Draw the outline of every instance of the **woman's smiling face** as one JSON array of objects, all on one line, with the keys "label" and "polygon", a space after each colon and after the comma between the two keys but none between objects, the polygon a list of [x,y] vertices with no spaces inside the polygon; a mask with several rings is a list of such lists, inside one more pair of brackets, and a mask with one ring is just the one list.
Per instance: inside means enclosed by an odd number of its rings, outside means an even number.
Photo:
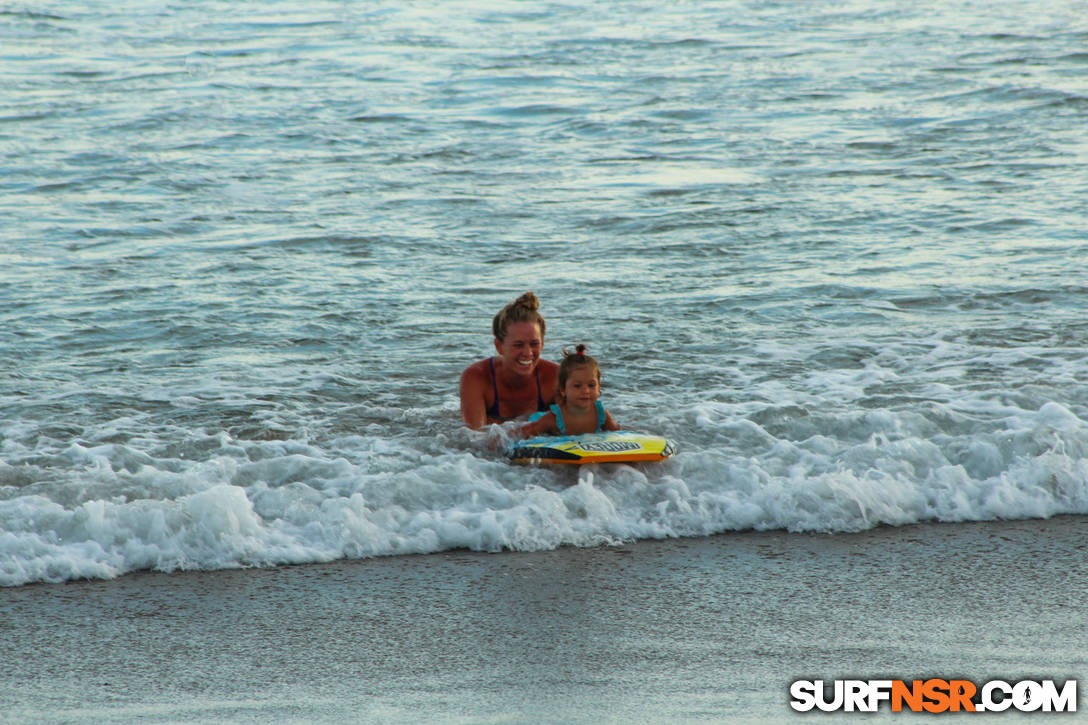
[{"label": "woman's smiling face", "polygon": [[531,322],[519,322],[508,325],[505,339],[495,341],[496,350],[503,359],[505,369],[515,375],[520,374],[529,375],[534,373],[542,351],[543,339],[538,324]]}]

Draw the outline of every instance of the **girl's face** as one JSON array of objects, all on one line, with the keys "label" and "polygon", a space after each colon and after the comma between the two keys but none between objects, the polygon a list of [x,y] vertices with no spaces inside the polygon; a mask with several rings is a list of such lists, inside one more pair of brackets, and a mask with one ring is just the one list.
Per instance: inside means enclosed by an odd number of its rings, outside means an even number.
[{"label": "girl's face", "polygon": [[518,322],[508,325],[505,340],[495,340],[496,350],[503,360],[505,369],[510,371],[517,375],[532,375],[535,371],[541,354],[543,339],[538,325],[533,322]]},{"label": "girl's face", "polygon": [[587,408],[593,405],[600,395],[599,371],[592,365],[584,364],[573,367],[568,374],[562,392],[564,400],[567,404],[580,408]]}]

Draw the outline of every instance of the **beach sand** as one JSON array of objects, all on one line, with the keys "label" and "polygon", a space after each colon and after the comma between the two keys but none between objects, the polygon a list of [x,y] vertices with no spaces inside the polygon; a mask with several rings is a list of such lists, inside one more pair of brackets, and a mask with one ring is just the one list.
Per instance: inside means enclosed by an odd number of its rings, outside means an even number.
[{"label": "beach sand", "polygon": [[[1088,674],[1088,517],[1074,516],[1047,520],[919,525],[834,535],[753,532],[530,553],[451,552],[268,569],[134,574],[111,580],[0,589],[3,635],[0,639],[0,721],[7,723],[252,722],[557,722],[787,722],[830,717],[792,713],[788,688],[793,679],[962,677],[973,681],[1078,678]],[[1003,722],[1056,716],[1005,714]],[[924,717],[886,712],[879,719]],[[829,716],[854,721],[864,715]]]}]

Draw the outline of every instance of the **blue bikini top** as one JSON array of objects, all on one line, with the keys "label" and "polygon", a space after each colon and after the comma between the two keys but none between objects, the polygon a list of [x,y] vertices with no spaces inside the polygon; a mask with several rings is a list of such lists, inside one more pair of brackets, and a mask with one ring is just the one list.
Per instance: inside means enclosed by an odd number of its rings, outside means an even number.
[{"label": "blue bikini top", "polygon": [[[488,418],[500,421],[505,421],[512,420],[515,418],[502,416],[499,412],[499,394],[496,377],[495,379],[494,357],[489,359],[490,370],[494,394],[494,401],[492,405],[486,409],[485,413]],[[547,412],[547,405],[544,401],[542,394],[539,369],[536,370],[536,379],[538,391],[538,406],[537,411],[542,412]]]}]

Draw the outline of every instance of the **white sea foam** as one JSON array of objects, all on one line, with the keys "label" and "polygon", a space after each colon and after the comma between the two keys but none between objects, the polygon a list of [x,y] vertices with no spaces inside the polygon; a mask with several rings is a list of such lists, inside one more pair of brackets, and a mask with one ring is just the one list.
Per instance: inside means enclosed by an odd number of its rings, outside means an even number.
[{"label": "white sea foam", "polygon": [[[244,442],[221,434],[201,461],[155,457],[130,445],[68,446],[50,459],[67,467],[62,473],[28,463],[0,466],[0,583],[7,585],[88,577],[106,578],[141,569],[206,569],[300,563],[467,548],[484,551],[549,549],[565,545],[592,546],[637,539],[702,535],[746,529],[784,529],[801,532],[856,531],[880,525],[1051,516],[1064,513],[1088,513],[1088,424],[1058,402],[1012,416],[986,434],[930,435],[932,422],[881,410],[853,423],[852,435],[791,437],[790,429],[803,430],[805,421],[785,419],[785,429],[777,434],[719,404],[703,403],[688,411],[697,423],[690,436],[676,435],[681,451],[665,463],[639,466],[601,466],[578,469],[511,465],[488,447],[487,437],[458,432],[462,447],[425,454],[421,440],[349,436],[322,447],[302,442]],[[504,437],[494,428],[490,444]],[[850,431],[850,421],[831,421]]]},{"label": "white sea foam", "polygon": [[[11,112],[4,118],[0,176],[18,180],[0,199],[0,584],[115,576],[133,570],[259,566],[452,549],[544,549],[737,530],[852,531],[881,525],[1085,513],[1088,450],[1083,251],[1084,148],[1078,96],[1061,90],[1083,74],[1080,2],[1055,0],[1044,13],[973,12],[966,32],[961,3],[902,9],[895,18],[805,5],[625,4],[621,29],[614,3],[552,5],[542,12],[405,9],[403,2],[360,17],[317,2],[273,19],[256,3],[227,18],[199,2],[115,7],[57,17],[15,13],[0,25],[0,43],[13,58]],[[463,431],[453,397],[462,367],[493,352],[488,322],[501,305],[532,287],[549,321],[545,357],[583,341],[602,359],[606,403],[622,424],[669,435],[680,453],[662,464],[580,471],[512,466],[490,447],[504,436]],[[1031,68],[1011,89],[1009,67]]]}]

